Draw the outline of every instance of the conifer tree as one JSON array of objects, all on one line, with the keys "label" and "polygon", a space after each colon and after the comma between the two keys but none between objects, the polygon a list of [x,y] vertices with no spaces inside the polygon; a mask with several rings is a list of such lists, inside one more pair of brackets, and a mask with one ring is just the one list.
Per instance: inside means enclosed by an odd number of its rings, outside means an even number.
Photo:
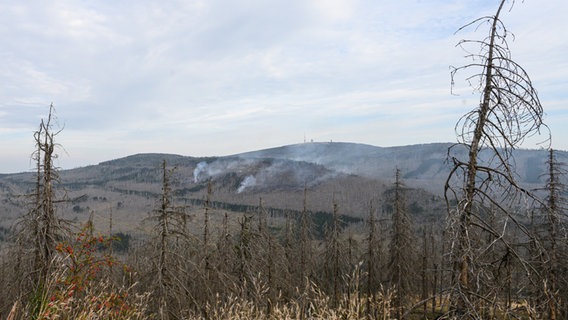
[{"label": "conifer tree", "polygon": [[544,204],[541,210],[540,228],[536,229],[544,248],[541,259],[542,261],[543,277],[541,284],[543,287],[545,309],[548,314],[548,318],[552,320],[564,318],[566,315],[566,298],[568,279],[565,275],[568,250],[566,227],[566,200],[563,195],[566,191],[566,187],[561,178],[565,176],[564,164],[560,163],[556,158],[554,150],[550,149],[548,154],[545,192],[546,196]]},{"label": "conifer tree", "polygon": [[331,302],[333,307],[338,307],[343,288],[342,276],[345,270],[344,266],[346,257],[345,256],[344,244],[342,242],[340,238],[340,226],[339,207],[334,198],[333,203],[333,214],[331,226],[328,226],[325,239],[324,266],[324,281],[327,285],[329,294],[331,295]]},{"label": "conifer tree", "polygon": [[203,237],[202,241],[203,247],[202,246],[203,251],[202,252],[204,256],[205,266],[205,271],[208,279],[210,275],[210,254],[209,250],[210,240],[210,227],[209,225],[211,205],[211,199],[213,192],[213,184],[212,179],[209,179],[207,186],[207,191],[206,198],[204,204],[204,218]]},{"label": "conifer tree", "polygon": [[[453,242],[452,253],[455,280],[452,289],[452,312],[455,316],[475,318],[480,316],[478,307],[482,301],[497,301],[494,287],[485,285],[480,274],[487,262],[481,262],[481,255],[488,250],[487,245],[492,246],[498,243],[510,250],[515,250],[501,231],[485,222],[483,212],[490,207],[497,211],[500,221],[513,221],[513,225],[524,233],[529,233],[510,209],[521,196],[530,197],[529,193],[516,183],[513,150],[529,137],[539,133],[545,127],[542,122],[543,110],[536,92],[526,71],[512,59],[507,41],[508,32],[500,17],[507,0],[501,0],[495,15],[482,17],[473,21],[460,29],[489,27],[488,34],[480,40],[461,40],[458,45],[466,50],[470,64],[451,69],[452,87],[457,74],[465,74],[466,81],[480,94],[479,104],[459,120],[456,127],[459,143],[448,150],[448,156],[453,165],[445,187]],[[486,244],[478,240],[481,231],[488,232],[497,240]],[[526,263],[521,263],[527,271],[532,267]],[[467,158],[461,160],[464,149]],[[521,257],[517,252],[512,252],[514,257]]]},{"label": "conifer tree", "polygon": [[299,245],[298,249],[299,261],[299,265],[296,274],[298,274],[298,283],[301,287],[311,277],[312,273],[313,263],[312,256],[313,252],[312,247],[313,234],[312,223],[312,217],[307,205],[307,198],[308,194],[307,190],[307,186],[304,186],[303,197],[303,203],[302,210],[298,227],[299,227]]},{"label": "conifer tree", "polygon": [[172,176],[175,168],[171,169],[167,168],[165,159],[162,163],[162,191],[157,208],[151,218],[157,222],[154,228],[155,238],[151,240],[155,245],[156,256],[152,259],[155,266],[148,276],[153,289],[155,306],[161,320],[178,319],[182,317],[181,313],[189,302],[195,304],[195,299],[188,287],[189,279],[188,271],[186,267],[187,259],[185,255],[190,238],[185,227],[186,216],[184,208],[175,206],[172,187]]},{"label": "conifer tree", "polygon": [[412,222],[406,208],[405,187],[400,178],[400,170],[396,168],[395,177],[395,182],[392,191],[392,196],[393,210],[391,220],[391,228],[389,250],[389,278],[391,285],[396,290],[393,305],[396,319],[403,319],[406,309],[409,304],[409,300],[412,293],[412,281],[415,271],[413,267],[413,260],[415,256],[413,249],[415,245],[413,226]]},{"label": "conifer tree", "polygon": [[381,257],[383,253],[382,250],[382,242],[376,216],[376,211],[372,201],[370,202],[369,215],[367,220],[368,230],[365,257],[367,278],[366,285],[366,297],[367,295],[366,307],[367,317],[372,318],[375,313],[373,301],[375,300],[375,296],[379,289],[381,281],[380,267]]},{"label": "conifer tree", "polygon": [[16,264],[14,282],[14,288],[21,296],[27,296],[31,293],[38,295],[43,294],[44,287],[50,276],[51,266],[55,252],[57,242],[66,240],[69,233],[62,219],[57,216],[57,204],[64,201],[62,191],[59,185],[59,172],[53,161],[58,157],[56,152],[58,145],[55,141],[56,136],[63,130],[53,131],[57,121],[53,104],[50,105],[47,119],[42,119],[38,129],[34,134],[36,150],[33,155],[36,165],[36,172],[34,192],[28,196],[30,209],[24,217],[16,223],[18,249],[16,251]]}]

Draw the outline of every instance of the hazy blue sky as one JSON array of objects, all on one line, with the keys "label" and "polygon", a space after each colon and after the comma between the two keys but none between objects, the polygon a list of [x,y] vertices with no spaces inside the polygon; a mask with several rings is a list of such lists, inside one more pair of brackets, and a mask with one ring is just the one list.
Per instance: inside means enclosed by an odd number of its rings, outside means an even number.
[{"label": "hazy blue sky", "polygon": [[[136,153],[158,152],[197,156],[230,154],[311,140],[318,141],[346,141],[386,146],[455,141],[454,126],[460,116],[475,106],[480,99],[461,83],[457,83],[459,96],[451,96],[449,66],[466,63],[464,52],[454,46],[466,34],[453,35],[459,27],[477,17],[493,13],[499,0],[360,0],[209,0],[199,1],[99,0],[23,1],[1,0],[0,8],[0,173],[32,169],[29,157],[34,149],[32,134],[53,101],[63,130],[56,140],[64,146],[57,163],[63,169],[87,165]],[[539,93],[553,137],[553,147],[568,150],[568,2],[561,0],[528,0],[517,3],[501,17],[515,37],[509,39],[514,59],[526,69]],[[484,37],[485,28],[474,37]]]}]

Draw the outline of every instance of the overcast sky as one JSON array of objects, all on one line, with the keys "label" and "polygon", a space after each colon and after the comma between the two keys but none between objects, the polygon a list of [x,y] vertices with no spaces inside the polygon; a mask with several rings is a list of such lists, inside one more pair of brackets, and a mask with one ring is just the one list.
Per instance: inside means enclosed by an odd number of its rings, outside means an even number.
[{"label": "overcast sky", "polygon": [[[449,66],[465,64],[464,53],[454,45],[469,33],[453,34],[459,27],[477,17],[494,13],[499,0],[316,0],[187,0],[39,1],[0,0],[0,173],[30,170],[33,166],[29,159],[34,149],[33,133],[53,102],[62,131],[55,140],[63,146],[57,164],[65,169],[88,165],[137,153],[155,152],[199,156],[225,155],[307,141],[344,141],[386,146],[455,141],[454,125],[460,116],[480,102],[463,83],[456,83],[459,96],[451,95]],[[509,38],[513,58],[526,69],[539,93],[553,137],[553,147],[568,150],[568,49],[567,2],[563,0],[517,0],[512,10],[503,13],[502,19],[515,38]],[[485,29],[480,29],[477,38],[484,36]]]}]

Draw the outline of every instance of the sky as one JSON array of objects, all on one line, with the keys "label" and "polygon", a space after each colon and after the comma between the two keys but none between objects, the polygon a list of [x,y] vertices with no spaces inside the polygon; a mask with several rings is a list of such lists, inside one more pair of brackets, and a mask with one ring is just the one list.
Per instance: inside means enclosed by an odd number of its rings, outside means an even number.
[{"label": "sky", "polygon": [[[500,1],[494,0],[195,0],[88,0],[30,1],[0,0],[0,174],[33,170],[30,156],[34,149],[33,133],[53,102],[60,131],[55,140],[61,145],[56,165],[63,169],[85,166],[138,153],[170,153],[191,156],[220,156],[308,141],[341,141],[387,146],[456,141],[455,126],[459,118],[479,103],[479,95],[458,81],[451,93],[450,67],[469,63],[456,43],[463,38],[480,39],[486,35],[486,29],[470,30],[456,34],[456,30],[473,19],[494,13]],[[526,70],[538,92],[546,114],[544,121],[552,131],[552,148],[568,150],[568,29],[565,14],[568,10],[568,2],[561,0],[517,0],[512,8],[509,2],[501,18],[514,37],[508,37],[513,59]],[[525,148],[539,147],[529,141]]]}]

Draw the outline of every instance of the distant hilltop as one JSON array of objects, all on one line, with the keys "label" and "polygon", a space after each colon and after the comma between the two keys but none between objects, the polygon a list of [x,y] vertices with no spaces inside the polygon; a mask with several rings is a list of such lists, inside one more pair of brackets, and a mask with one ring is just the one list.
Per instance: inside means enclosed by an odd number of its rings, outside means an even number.
[{"label": "distant hilltop", "polygon": [[[217,207],[240,212],[245,212],[258,205],[260,198],[267,207],[283,210],[302,210],[304,189],[308,189],[308,205],[312,211],[329,212],[332,201],[339,201],[342,214],[358,218],[366,217],[370,202],[384,205],[385,193],[392,185],[396,169],[399,169],[403,182],[408,189],[412,189],[411,211],[425,217],[445,214],[445,203],[443,199],[444,186],[451,166],[446,156],[451,143],[437,143],[389,147],[379,147],[370,145],[344,142],[310,142],[283,146],[220,157],[196,157],[168,154],[151,153],[139,154],[102,162],[96,165],[60,171],[61,186],[69,199],[85,199],[71,204],[69,219],[77,219],[76,214],[84,215],[91,211],[106,212],[113,208],[117,221],[122,218],[125,229],[151,210],[160,194],[162,185],[161,164],[164,159],[170,168],[176,167],[173,188],[179,198],[200,207],[206,195],[208,182],[213,183],[213,198]],[[545,184],[548,153],[544,150],[514,150],[514,164],[518,182],[528,190],[541,189]],[[5,226],[23,211],[14,199],[33,190],[35,181],[33,172],[0,175],[0,210],[6,214]],[[560,151],[555,154],[559,163],[568,163],[568,152]],[[454,156],[467,158],[467,150],[458,148],[453,151]]]}]

